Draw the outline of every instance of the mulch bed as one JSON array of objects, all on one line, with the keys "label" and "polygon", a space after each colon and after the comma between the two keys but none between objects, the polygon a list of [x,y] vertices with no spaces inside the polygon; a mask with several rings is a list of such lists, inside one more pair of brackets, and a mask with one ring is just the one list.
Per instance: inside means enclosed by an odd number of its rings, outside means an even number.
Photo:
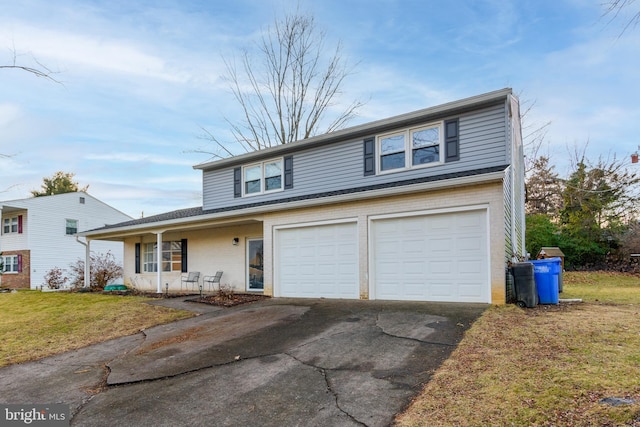
[{"label": "mulch bed", "polygon": [[113,291],[104,291],[97,289],[82,289],[75,292],[99,292],[104,294],[125,296],[130,295],[142,296],[150,298],[177,298],[194,297],[184,301],[227,307],[231,307],[243,304],[251,303],[271,298],[268,296],[257,294],[232,293],[226,292],[211,294],[204,294],[201,299],[199,295],[191,293],[162,293],[160,294],[147,291],[138,291],[130,289],[126,291],[115,290]]},{"label": "mulch bed", "polygon": [[255,302],[270,298],[269,296],[253,294],[216,294],[212,295],[206,295],[201,298],[200,297],[188,300],[190,302],[207,304],[228,307]]}]

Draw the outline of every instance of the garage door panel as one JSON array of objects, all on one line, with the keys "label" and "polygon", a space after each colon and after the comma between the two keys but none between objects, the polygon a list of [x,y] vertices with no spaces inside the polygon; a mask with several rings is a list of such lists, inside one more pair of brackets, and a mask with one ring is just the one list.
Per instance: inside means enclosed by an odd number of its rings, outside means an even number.
[{"label": "garage door panel", "polygon": [[402,247],[402,253],[409,254],[420,253],[420,254],[424,253],[425,247],[425,243],[423,239],[417,240],[409,240],[405,241]]},{"label": "garage door panel", "polygon": [[455,295],[452,295],[452,287],[450,283],[445,281],[434,281],[429,288],[431,298],[436,298],[440,301],[451,301]]},{"label": "garage door panel", "polygon": [[484,260],[473,259],[475,260],[469,260],[463,261],[465,260],[459,262],[460,265],[457,270],[460,276],[464,277],[465,276],[476,276],[484,272]]},{"label": "garage door panel", "polygon": [[279,289],[279,295],[287,297],[359,298],[357,235],[357,226],[355,222],[282,229],[276,230],[276,284]]},{"label": "garage door panel", "polygon": [[471,251],[477,254],[482,248],[484,243],[480,236],[470,236],[468,237],[460,237],[455,240],[456,244],[456,249],[460,251]]},{"label": "garage door panel", "polygon": [[424,262],[416,261],[414,262],[407,262],[403,263],[402,268],[404,276],[416,275],[424,276]]},{"label": "garage door panel", "polygon": [[450,239],[450,237],[433,238],[427,237],[426,242],[426,246],[429,248],[436,248],[440,252],[453,252],[455,248],[454,247],[455,242]]},{"label": "garage door panel", "polygon": [[432,261],[428,263],[429,270],[424,272],[435,275],[442,274],[451,274],[454,263],[444,260],[439,261]]},{"label": "garage door panel", "polygon": [[372,249],[372,273],[375,298],[382,299],[446,301],[488,302],[490,297],[488,275],[486,210],[373,220],[371,227]]}]

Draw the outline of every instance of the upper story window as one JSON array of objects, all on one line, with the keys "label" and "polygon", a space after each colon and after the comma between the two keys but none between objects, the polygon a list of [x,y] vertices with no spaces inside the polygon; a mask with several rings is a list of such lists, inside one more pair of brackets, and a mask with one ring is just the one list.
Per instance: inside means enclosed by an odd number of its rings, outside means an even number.
[{"label": "upper story window", "polygon": [[66,230],[65,234],[68,235],[72,235],[77,234],[78,230],[78,220],[68,219],[66,219]]},{"label": "upper story window", "polygon": [[3,223],[3,234],[16,233],[20,232],[19,231],[19,219],[17,215],[16,217],[14,217],[4,218]]},{"label": "upper story window", "polygon": [[243,168],[243,195],[247,195],[260,194],[273,191],[279,191],[283,189],[283,159],[277,159],[249,165]]},{"label": "upper story window", "polygon": [[442,126],[440,123],[430,125],[379,136],[378,138],[379,170],[381,173],[406,169],[440,163],[443,143]]}]

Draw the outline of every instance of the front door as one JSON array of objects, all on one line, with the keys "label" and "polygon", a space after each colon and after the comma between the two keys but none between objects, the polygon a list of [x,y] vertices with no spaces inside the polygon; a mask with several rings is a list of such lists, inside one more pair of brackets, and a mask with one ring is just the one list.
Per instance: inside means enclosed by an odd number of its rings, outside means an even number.
[{"label": "front door", "polygon": [[247,291],[263,291],[264,286],[263,281],[263,239],[247,239]]}]

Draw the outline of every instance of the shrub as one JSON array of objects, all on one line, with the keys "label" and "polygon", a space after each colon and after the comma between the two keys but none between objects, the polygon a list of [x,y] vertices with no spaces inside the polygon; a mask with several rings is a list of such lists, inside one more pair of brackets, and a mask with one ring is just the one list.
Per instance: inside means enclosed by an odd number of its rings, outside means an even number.
[{"label": "shrub", "polygon": [[234,298],[234,290],[232,286],[228,284],[223,284],[225,285],[221,285],[218,292],[218,296],[222,299],[231,300]]},{"label": "shrub", "polygon": [[[123,276],[123,267],[117,263],[113,254],[110,251],[105,254],[92,254],[90,257],[90,287],[93,289],[102,289],[112,281]],[[71,272],[74,276],[71,283],[73,287],[79,288],[84,287],[84,277],[85,261],[79,258],[76,262],[70,265]]]},{"label": "shrub", "polygon": [[54,267],[44,275],[44,283],[51,289],[59,289],[64,286],[64,285],[69,279],[68,277],[64,276],[63,272],[59,267]]}]

